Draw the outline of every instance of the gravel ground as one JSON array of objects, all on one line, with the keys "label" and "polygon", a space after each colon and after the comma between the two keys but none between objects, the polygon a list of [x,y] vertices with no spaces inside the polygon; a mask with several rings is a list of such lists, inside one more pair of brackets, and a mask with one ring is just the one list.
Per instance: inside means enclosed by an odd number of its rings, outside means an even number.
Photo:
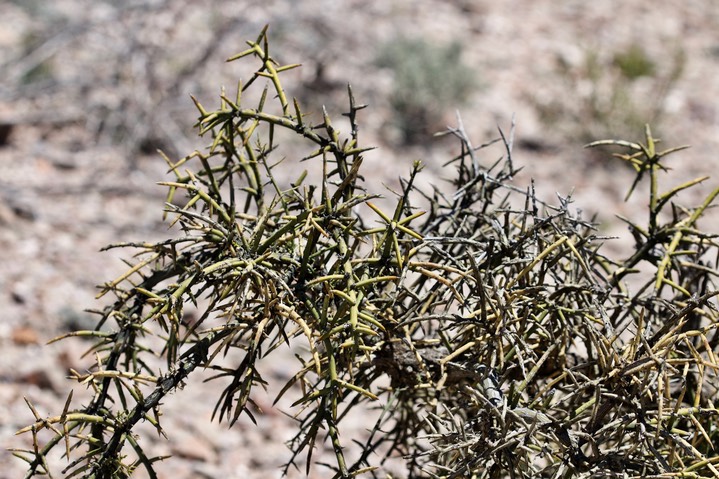
[{"label": "gravel ground", "polygon": [[[535,177],[540,195],[549,200],[573,190],[577,208],[599,215],[603,232],[621,237],[609,250],[622,251],[630,241],[614,213],[637,218],[645,200],[638,194],[627,203],[621,200],[632,179],[628,169],[580,148],[590,136],[614,133],[639,138],[621,111],[661,111],[654,124],[667,145],[690,143],[693,148],[675,156],[670,184],[713,173],[719,163],[719,51],[719,6],[714,0],[596,1],[563,0],[349,1],[128,1],[123,6],[87,0],[20,0],[0,2],[0,275],[0,448],[26,447],[30,438],[13,435],[33,418],[22,397],[27,397],[42,414],[58,414],[72,386],[79,401],[84,389],[63,379],[69,367],[80,370],[91,363],[80,357],[89,344],[70,340],[46,346],[46,341],[73,328],[89,327],[92,318],[82,310],[103,305],[94,300],[95,286],[122,273],[124,251],[98,252],[110,242],[162,239],[169,234],[161,219],[164,191],[154,183],[165,178],[165,164],[154,151],[158,146],[176,158],[205,144],[191,130],[195,116],[189,93],[211,106],[222,84],[231,89],[246,72],[241,65],[223,63],[266,25],[282,63],[303,62],[303,69],[287,75],[288,88],[316,112],[323,103],[335,117],[345,108],[345,84],[351,82],[359,101],[371,104],[361,117],[363,142],[380,147],[366,156],[366,178],[372,185],[393,185],[417,158],[428,164],[423,181],[440,183],[447,174],[440,167],[455,149],[451,143],[426,141],[402,142],[390,104],[393,75],[375,61],[381,48],[402,35],[435,43],[460,42],[464,63],[474,68],[476,91],[437,114],[437,127],[454,122],[454,108],[459,108],[467,131],[477,144],[495,136],[498,125],[508,132],[513,113],[516,119],[515,163],[526,166],[516,181],[523,186]],[[292,434],[292,421],[271,406],[272,396],[255,398],[264,407],[257,427],[242,419],[233,429],[209,420],[220,387],[191,383],[165,406],[167,440],[148,434],[151,453],[177,456],[157,467],[161,478],[210,477],[245,478],[280,477],[278,466],[288,457],[284,443]],[[624,84],[612,66],[615,56],[639,46],[656,65],[652,74]],[[589,105],[593,94],[605,95],[616,85],[625,85],[627,96],[607,119],[599,121]],[[0,456],[0,479],[22,477],[24,463],[3,452]],[[278,361],[266,373],[282,382],[290,365]],[[684,200],[691,204],[718,184],[714,178]],[[348,423],[347,435],[363,432],[366,417]],[[484,161],[493,163],[503,152],[489,149]],[[594,57],[599,71],[593,78],[585,66]],[[389,465],[384,472],[401,477],[401,467]],[[315,467],[311,477],[329,477],[323,468]],[[683,66],[680,74],[670,79],[676,65]]]}]

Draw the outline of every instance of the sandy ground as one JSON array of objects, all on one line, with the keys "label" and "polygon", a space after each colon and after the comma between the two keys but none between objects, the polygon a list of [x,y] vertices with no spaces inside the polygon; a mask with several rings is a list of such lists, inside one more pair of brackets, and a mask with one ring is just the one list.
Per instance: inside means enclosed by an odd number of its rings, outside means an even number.
[{"label": "sandy ground", "polygon": [[[154,151],[159,146],[176,158],[207,143],[192,131],[195,115],[189,94],[212,106],[222,85],[232,90],[245,68],[223,62],[269,23],[274,49],[283,63],[303,62],[303,69],[287,74],[288,89],[315,112],[324,104],[335,118],[346,108],[345,83],[351,82],[358,100],[371,106],[362,114],[362,142],[380,147],[366,156],[366,176],[372,186],[393,185],[417,158],[428,164],[422,181],[439,183],[449,175],[440,166],[456,149],[451,143],[426,141],[403,144],[391,106],[393,71],[377,66],[378,51],[402,35],[442,44],[456,40],[463,48],[462,62],[474,69],[476,90],[437,114],[436,128],[452,122],[458,107],[470,135],[477,144],[496,136],[498,125],[508,132],[513,114],[517,120],[514,162],[525,166],[516,183],[526,185],[534,177],[540,195],[550,201],[573,190],[577,208],[598,216],[604,233],[619,236],[614,252],[631,244],[615,213],[639,219],[646,200],[639,193],[626,204],[621,200],[632,179],[630,170],[581,148],[585,140],[610,133],[640,139],[641,130],[625,119],[627,110],[652,118],[666,145],[691,144],[692,148],[674,157],[668,186],[716,171],[719,147],[719,6],[714,0],[594,1],[565,0],[349,1],[135,1],[118,8],[112,2],[21,0],[0,2],[0,292],[0,448],[27,447],[29,438],[13,436],[33,418],[22,397],[30,399],[41,414],[58,414],[71,387],[80,402],[84,389],[64,379],[67,369],[88,367],[89,360],[79,358],[89,344],[71,340],[46,346],[48,340],[71,329],[91,326],[92,317],[82,310],[103,305],[94,300],[95,286],[122,273],[128,252],[99,253],[101,247],[118,241],[157,240],[171,234],[161,220],[164,191],[154,183],[166,179],[165,164]],[[177,456],[157,467],[161,478],[210,477],[245,478],[280,477],[278,466],[289,457],[284,443],[292,434],[292,422],[270,406],[272,397],[256,397],[266,407],[257,427],[243,420],[232,429],[209,420],[220,387],[191,383],[166,405],[165,427],[170,440],[146,436],[152,452]],[[656,65],[651,75],[623,84],[613,63],[616,56],[638,46]],[[590,106],[592,95],[606,98],[619,87],[627,94],[603,120]],[[7,453],[0,453],[0,479],[22,477],[24,464]],[[280,362],[268,366],[268,374],[281,382],[291,364]],[[699,192],[682,197],[691,205],[718,183],[710,178]],[[361,434],[367,421],[349,421],[346,435]],[[482,154],[488,165],[503,153],[496,148]],[[586,68],[588,58],[597,58],[595,77]],[[401,477],[401,467],[388,466],[386,473]],[[324,468],[316,467],[311,477],[328,477]],[[683,67],[675,80],[670,80],[675,66]],[[711,217],[703,226],[716,234]]]}]

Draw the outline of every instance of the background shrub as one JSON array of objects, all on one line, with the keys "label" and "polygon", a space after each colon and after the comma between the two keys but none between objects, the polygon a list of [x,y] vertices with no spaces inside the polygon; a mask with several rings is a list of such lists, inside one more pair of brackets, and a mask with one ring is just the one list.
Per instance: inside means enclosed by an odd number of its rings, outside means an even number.
[{"label": "background shrub", "polygon": [[603,52],[593,49],[584,49],[582,61],[576,66],[559,61],[557,69],[562,83],[568,91],[576,92],[576,100],[567,105],[555,100],[548,103],[537,101],[538,111],[545,124],[567,128],[568,136],[587,142],[604,137],[629,136],[634,141],[640,140],[644,124],[648,121],[662,132],[664,114],[667,106],[667,98],[683,75],[686,62],[684,51],[676,46],[659,64],[638,44],[634,43],[613,52]]},{"label": "background shrub", "polygon": [[405,143],[424,141],[432,134],[445,128],[441,121],[448,109],[457,108],[465,104],[478,83],[477,74],[462,62],[462,45],[457,41],[444,45],[429,42],[419,38],[398,37],[381,46],[376,61],[379,66],[390,69],[393,75],[393,88],[390,99],[396,118],[397,126]]}]

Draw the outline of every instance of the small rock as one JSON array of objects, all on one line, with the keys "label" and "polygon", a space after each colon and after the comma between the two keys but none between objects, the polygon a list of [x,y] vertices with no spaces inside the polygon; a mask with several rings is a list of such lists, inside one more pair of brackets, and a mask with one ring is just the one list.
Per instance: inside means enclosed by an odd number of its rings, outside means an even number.
[{"label": "small rock", "polygon": [[21,346],[25,346],[39,343],[39,338],[37,332],[33,328],[26,326],[15,328],[12,332],[12,341],[17,345]]},{"label": "small rock", "polygon": [[171,455],[181,457],[190,460],[213,463],[216,459],[216,452],[209,443],[196,435],[175,432],[172,435]]},{"label": "small rock", "polygon": [[20,382],[36,386],[41,389],[56,391],[54,385],[49,375],[45,370],[39,369],[40,370],[35,370],[28,373],[24,374],[18,378],[18,382]]},{"label": "small rock", "polygon": [[0,146],[6,146],[9,142],[9,138],[14,126],[12,123],[4,122],[0,122]]}]

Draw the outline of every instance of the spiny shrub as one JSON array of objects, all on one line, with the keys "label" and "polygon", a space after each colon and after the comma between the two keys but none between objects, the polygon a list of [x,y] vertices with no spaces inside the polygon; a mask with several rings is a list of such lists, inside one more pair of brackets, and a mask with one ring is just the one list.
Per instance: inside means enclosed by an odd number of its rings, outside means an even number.
[{"label": "spiny shrub", "polygon": [[[459,141],[452,192],[423,191],[415,183],[422,167],[416,163],[403,183],[393,210],[383,212],[360,175],[364,148],[358,143],[358,114],[361,109],[349,88],[348,134],[344,136],[326,114],[320,124],[307,124],[297,101],[287,97],[279,75],[292,67],[272,61],[265,31],[246,50],[231,59],[256,58],[260,66],[232,99],[223,94],[218,110],[208,110],[197,102],[200,134],[212,136],[210,147],[168,164],[176,179],[169,181],[167,209],[182,233],[162,242],[114,245],[135,248],[138,258],[126,273],[103,286],[102,293],[113,295],[116,301],[101,312],[96,330],[71,333],[94,339],[95,368],[72,376],[94,392],[89,404],[77,408],[70,396],[59,415],[45,417],[31,405],[36,421],[19,432],[32,435],[32,448],[14,452],[29,464],[28,477],[49,472],[46,457],[61,445],[69,460],[64,477],[121,478],[143,469],[153,478],[156,458],[146,455],[137,425],[147,420],[161,432],[161,404],[169,394],[178,394],[186,378],[208,369],[225,388],[216,400],[216,416],[232,424],[243,414],[252,415],[253,392],[271,379],[262,377],[260,365],[291,345],[298,361],[279,395],[293,395],[297,428],[286,467],[306,456],[308,473],[317,444],[327,440],[334,451],[333,477],[382,476],[383,461],[392,456],[404,459],[407,477],[547,478],[584,477],[719,477],[717,391],[719,316],[716,309],[717,237],[701,230],[698,222],[719,192],[717,188],[695,209],[672,204],[676,194],[702,181],[704,177],[661,192],[657,181],[674,149],[661,151],[647,126],[644,142],[600,141],[589,146],[609,145],[626,151],[616,155],[636,170],[635,185],[648,181],[647,222],[627,222],[637,242],[626,259],[603,256],[595,224],[570,211],[568,198],[553,206],[511,183],[515,173],[510,142],[501,135],[507,156],[488,164],[460,128],[447,131]],[[306,160],[323,171],[318,184],[305,184],[304,175],[285,185],[275,174],[275,133],[285,129],[312,147]],[[363,446],[352,456],[342,427],[349,411],[377,409],[377,421],[364,437],[349,437]],[[269,80],[256,106],[244,106],[245,93],[265,78]],[[187,307],[200,308],[198,319],[189,325],[182,317]],[[152,367],[152,356],[164,357],[165,367]]]}]

